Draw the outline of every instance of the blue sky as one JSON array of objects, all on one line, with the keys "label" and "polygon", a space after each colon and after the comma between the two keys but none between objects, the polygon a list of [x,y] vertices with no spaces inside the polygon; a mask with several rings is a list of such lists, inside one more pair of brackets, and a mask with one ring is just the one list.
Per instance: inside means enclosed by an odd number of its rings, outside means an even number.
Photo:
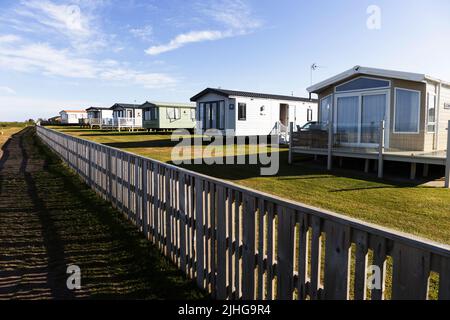
[{"label": "blue sky", "polygon": [[[164,1],[112,0],[89,1],[85,0],[58,1],[54,0],[0,0],[0,120],[21,120],[55,115],[62,109],[85,108],[91,106],[110,106],[116,102],[143,102],[147,100],[184,102],[207,86],[282,94],[307,95],[306,87],[310,85],[310,65],[315,62],[321,67],[314,72],[314,83],[357,65],[424,73],[450,81],[450,43],[448,39],[450,31],[450,0],[342,0],[338,1],[320,0],[212,0],[208,1],[168,0]],[[366,26],[369,5],[377,5],[381,10],[381,29],[372,30]]]}]

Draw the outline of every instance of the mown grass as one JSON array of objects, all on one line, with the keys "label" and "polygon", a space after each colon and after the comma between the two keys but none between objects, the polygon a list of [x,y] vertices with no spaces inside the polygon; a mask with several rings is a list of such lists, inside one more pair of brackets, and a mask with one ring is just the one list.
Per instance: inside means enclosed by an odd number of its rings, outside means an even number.
[{"label": "mown grass", "polygon": [[[8,257],[7,261],[20,261],[4,267],[13,272],[23,270],[27,272],[46,264],[51,286],[51,297],[57,298],[132,299],[204,299],[208,295],[188,279],[169,261],[133,226],[107,202],[102,200],[89,188],[45,146],[39,140],[32,129],[27,129],[18,134],[24,160],[19,158],[20,154],[12,150],[8,150],[15,163],[20,160],[28,172],[21,174],[15,174],[13,179],[4,172],[0,172],[2,196],[9,201],[1,211],[0,238],[7,239],[11,246],[1,246],[0,255]],[[78,265],[81,270],[82,290],[68,293],[65,286],[67,276],[65,267],[71,264]],[[48,287],[44,282],[41,288],[34,289],[44,296]],[[34,286],[38,285],[25,283],[20,285]],[[25,297],[35,297],[32,293]],[[22,261],[20,257],[29,257]]]},{"label": "mown grass", "polygon": [[[358,170],[336,170],[331,173],[327,173],[324,167],[310,161],[302,161],[295,165],[287,165],[287,149],[280,148],[272,152],[279,152],[280,160],[280,169],[276,176],[265,177],[260,175],[260,165],[186,165],[188,169],[227,180],[249,187],[286,198],[333,211],[381,225],[441,242],[450,244],[450,193],[447,189],[424,187],[418,186],[410,182],[379,180],[373,175],[367,175]],[[58,128],[63,132],[146,156],[161,161],[170,162],[172,149],[176,142],[170,141],[170,135],[140,133],[91,131],[75,128]]]},{"label": "mown grass", "polygon": [[[4,145],[11,136],[16,133],[23,129],[28,124],[21,122],[0,122],[0,148]],[[0,158],[2,153],[0,149]]]}]

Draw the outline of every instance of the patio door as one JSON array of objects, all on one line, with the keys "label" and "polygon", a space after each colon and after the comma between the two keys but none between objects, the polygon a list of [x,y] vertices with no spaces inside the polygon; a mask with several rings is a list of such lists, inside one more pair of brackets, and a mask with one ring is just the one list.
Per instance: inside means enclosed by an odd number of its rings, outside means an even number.
[{"label": "patio door", "polygon": [[[342,145],[362,147],[374,147],[378,146],[380,137],[379,134],[381,121],[387,119],[389,100],[389,93],[385,91],[381,92],[341,94],[336,95],[335,130],[337,137],[337,141]],[[387,123],[386,128],[390,128]]]},{"label": "patio door", "polygon": [[202,129],[218,129],[223,130],[225,127],[225,101],[214,101],[216,102],[200,103],[200,119],[202,123]]}]

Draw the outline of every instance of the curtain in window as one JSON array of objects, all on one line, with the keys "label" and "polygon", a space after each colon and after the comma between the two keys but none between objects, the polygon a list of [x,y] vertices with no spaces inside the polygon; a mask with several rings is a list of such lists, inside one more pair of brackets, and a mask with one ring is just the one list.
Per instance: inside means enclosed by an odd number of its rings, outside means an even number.
[{"label": "curtain in window", "polygon": [[359,97],[355,96],[356,97],[339,97],[337,100],[337,126],[338,140],[343,143],[358,143],[358,123]]},{"label": "curtain in window", "polygon": [[381,121],[385,119],[386,101],[386,95],[383,94],[379,95],[371,95],[363,96],[362,98],[361,131],[361,143],[379,143],[379,133]]},{"label": "curtain in window", "polygon": [[219,102],[219,124],[220,128],[218,129],[225,129],[225,103],[226,102],[223,101]]},{"label": "curtain in window", "polygon": [[205,123],[204,119],[205,109],[205,105],[204,103],[200,103],[199,106],[199,111],[198,109],[199,116],[198,114],[198,119],[200,122],[202,130],[203,129],[205,129]]},{"label": "curtain in window", "polygon": [[217,128],[217,103],[212,103],[211,106],[211,112],[210,116],[211,122],[211,127],[209,127],[214,129]]},{"label": "curtain in window", "polygon": [[419,131],[419,118],[420,96],[419,92],[399,89],[396,90],[395,119],[395,132],[409,132],[413,133]]}]

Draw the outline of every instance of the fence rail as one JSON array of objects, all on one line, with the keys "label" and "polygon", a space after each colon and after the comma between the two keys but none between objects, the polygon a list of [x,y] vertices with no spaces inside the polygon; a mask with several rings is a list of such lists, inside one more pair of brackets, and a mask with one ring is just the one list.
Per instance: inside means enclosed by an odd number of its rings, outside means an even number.
[{"label": "fence rail", "polygon": [[[450,247],[411,236],[340,215],[276,197],[107,146],[70,136],[57,131],[37,126],[37,135],[92,187],[100,195],[124,213],[132,223],[187,275],[218,299],[375,299],[428,299],[430,287],[437,288],[437,298],[450,300]],[[379,266],[381,273],[381,286],[368,289],[367,280],[369,265]],[[430,285],[430,276],[435,284]]]}]

